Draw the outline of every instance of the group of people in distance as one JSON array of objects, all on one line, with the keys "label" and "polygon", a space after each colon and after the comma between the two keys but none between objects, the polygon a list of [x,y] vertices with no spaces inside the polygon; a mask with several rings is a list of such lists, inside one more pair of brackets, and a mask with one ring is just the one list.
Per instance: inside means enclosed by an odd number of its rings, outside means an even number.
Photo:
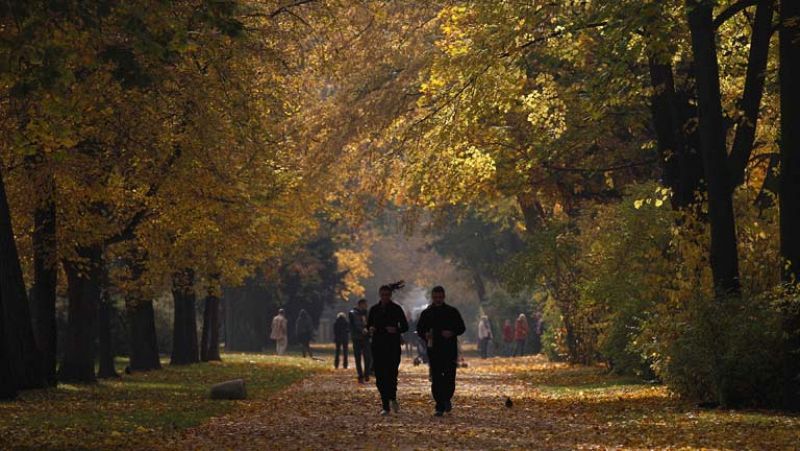
[{"label": "group of people in distance", "polygon": [[[520,314],[517,318],[513,326],[510,320],[506,319],[503,326],[503,340],[501,352],[503,356],[521,356],[524,354],[525,344],[529,334],[529,326],[527,318],[524,314]],[[478,325],[478,348],[481,358],[487,358],[489,355],[489,348],[490,344],[494,339],[490,322],[487,316],[483,315]]]},{"label": "group of people in distance", "polygon": [[[381,416],[400,411],[397,396],[398,375],[402,352],[403,334],[409,331],[409,324],[404,309],[392,300],[393,291],[402,287],[402,283],[380,286],[378,303],[369,308],[366,300],[362,298],[347,316],[340,312],[334,325],[334,337],[336,345],[334,364],[338,369],[341,355],[343,355],[343,367],[347,368],[348,337],[352,340],[359,383],[368,382],[373,374],[381,401]],[[459,356],[458,337],[467,330],[459,310],[445,302],[446,293],[443,287],[437,286],[431,290],[431,304],[419,315],[414,332],[425,345],[431,383],[431,389],[435,404],[435,417],[451,411]],[[286,333],[287,321],[282,309],[273,320],[271,338],[275,340],[278,354],[283,354],[286,349]],[[304,343],[304,356],[306,352],[306,343]]]}]

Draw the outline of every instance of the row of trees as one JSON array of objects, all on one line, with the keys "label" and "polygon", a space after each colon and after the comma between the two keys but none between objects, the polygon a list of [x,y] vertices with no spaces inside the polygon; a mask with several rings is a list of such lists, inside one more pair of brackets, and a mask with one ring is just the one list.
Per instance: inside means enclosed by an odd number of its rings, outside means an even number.
[{"label": "row of trees", "polygon": [[[302,81],[320,45],[295,26],[302,20],[291,12],[299,3],[192,0],[169,2],[6,1],[0,8],[2,43],[0,50],[2,153],[0,201],[0,396],[10,398],[17,390],[52,385],[57,381],[94,382],[97,357],[102,378],[115,375],[110,338],[111,298],[123,298],[130,331],[130,369],[148,370],[160,367],[155,335],[153,299],[167,290],[173,293],[175,316],[172,361],[178,365],[219,358],[219,298],[222,285],[238,285],[257,268],[291,253],[305,236],[312,236],[326,205],[336,193],[337,154],[324,158],[297,136],[305,121],[297,111],[322,95],[316,85]],[[61,295],[68,297],[68,322],[63,349],[56,349],[56,298]],[[198,294],[206,300],[200,343],[196,333],[195,303]]]}]

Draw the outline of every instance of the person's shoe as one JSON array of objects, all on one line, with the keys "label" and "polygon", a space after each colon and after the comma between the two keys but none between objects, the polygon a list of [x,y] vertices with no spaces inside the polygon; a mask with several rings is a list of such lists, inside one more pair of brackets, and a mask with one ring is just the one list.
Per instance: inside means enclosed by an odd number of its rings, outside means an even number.
[{"label": "person's shoe", "polygon": [[380,413],[381,416],[386,416],[390,415],[390,411],[386,409],[382,409]]},{"label": "person's shoe", "polygon": [[361,384],[365,383],[364,382],[364,378],[363,377],[359,377],[358,379],[358,383]]},{"label": "person's shoe", "polygon": [[370,380],[369,376],[365,376],[367,377],[364,377],[364,382],[369,382]]},{"label": "person's shoe", "polygon": [[438,417],[442,417],[444,414],[444,412],[439,410],[436,410],[434,414],[434,416]]},{"label": "person's shoe", "polygon": [[398,400],[391,400],[391,408],[394,413],[398,413],[399,411],[399,405],[397,401]]}]

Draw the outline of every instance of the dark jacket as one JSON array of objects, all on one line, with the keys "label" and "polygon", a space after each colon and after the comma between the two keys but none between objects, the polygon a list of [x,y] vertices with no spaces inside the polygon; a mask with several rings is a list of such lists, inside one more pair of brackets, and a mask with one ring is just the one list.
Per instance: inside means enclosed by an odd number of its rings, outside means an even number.
[{"label": "dark jacket", "polygon": [[351,336],[354,340],[359,340],[367,337],[364,333],[364,329],[367,328],[367,320],[368,310],[360,310],[357,308],[352,308],[348,315],[349,317],[350,332]]},{"label": "dark jacket", "polygon": [[333,328],[334,332],[334,338],[336,343],[347,343],[349,338],[349,325],[347,320],[342,316],[336,318]]},{"label": "dark jacket", "polygon": [[[374,327],[373,339],[373,343],[385,341],[394,342],[395,340],[399,346],[401,334],[408,330],[408,325],[404,310],[398,304],[391,302],[385,306],[379,302],[370,308],[367,323],[368,328]],[[386,331],[386,327],[397,327],[397,333],[391,334]]]},{"label": "dark jacket", "polygon": [[313,322],[311,318],[308,314],[302,314],[298,316],[295,325],[295,334],[297,338],[300,342],[310,341],[313,336]]},{"label": "dark jacket", "polygon": [[[458,354],[458,347],[457,336],[462,335],[465,331],[465,325],[460,313],[455,307],[445,304],[438,306],[431,304],[422,312],[418,321],[416,331],[422,340],[426,340],[426,333],[432,329],[434,335],[432,348],[428,352],[428,356],[431,360],[443,362],[456,362]],[[453,332],[454,336],[445,339],[441,334],[445,329]]]}]

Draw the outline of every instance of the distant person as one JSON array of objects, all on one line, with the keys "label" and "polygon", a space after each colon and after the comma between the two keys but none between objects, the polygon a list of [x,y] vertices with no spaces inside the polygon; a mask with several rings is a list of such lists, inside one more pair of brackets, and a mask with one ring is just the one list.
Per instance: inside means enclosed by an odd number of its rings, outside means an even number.
[{"label": "distant person", "polygon": [[313,358],[310,342],[313,336],[313,323],[310,316],[305,309],[300,309],[295,326],[295,334],[298,341],[302,347],[302,354],[305,358],[307,353],[309,358]]},{"label": "distant person", "polygon": [[[353,351],[358,378],[359,383],[368,382],[372,369],[372,356],[371,352],[369,331],[367,327],[367,319],[368,311],[366,299],[360,299],[355,307],[349,313],[350,334],[353,342]],[[363,367],[362,364],[362,356],[363,358]]]},{"label": "distant person", "polygon": [[511,320],[505,319],[503,327],[503,352],[505,356],[511,356],[513,352],[514,340],[514,328],[512,325]]},{"label": "distant person", "polygon": [[490,323],[489,324],[488,316],[484,315],[480,319],[478,326],[478,344],[480,356],[484,359],[488,357],[488,353],[489,345],[493,338],[493,336]]},{"label": "distant person", "polygon": [[271,331],[270,338],[276,342],[276,355],[285,355],[288,342],[288,321],[285,315],[284,309],[279,309],[278,314],[273,319],[271,325]]},{"label": "distant person", "polygon": [[514,336],[516,344],[514,352],[514,356],[523,356],[524,354],[525,343],[528,337],[529,329],[527,319],[524,313],[519,315],[516,321],[515,328]]},{"label": "distant person", "polygon": [[412,350],[415,346],[415,322],[414,322],[410,311],[406,313],[406,319],[409,326],[409,330],[402,335],[403,343],[406,353],[407,357],[413,357]]},{"label": "distant person", "polygon": [[437,286],[431,291],[432,303],[421,314],[417,324],[416,332],[420,337],[425,339],[428,345],[428,355],[432,385],[431,386],[432,394],[435,401],[435,416],[440,416],[452,410],[452,399],[455,389],[456,370],[458,365],[458,336],[465,332],[465,325],[459,311],[454,307],[445,303],[445,291],[443,287]]},{"label": "distant person", "polygon": [[402,287],[402,282],[396,284],[383,286],[379,288],[380,301],[369,310],[367,325],[372,337],[372,345],[373,366],[376,382],[381,398],[382,406],[381,415],[389,415],[390,409],[397,413],[400,409],[396,398],[398,370],[401,358],[401,334],[408,330],[408,326],[405,313],[401,307],[392,301],[393,290]]},{"label": "distant person", "polygon": [[340,351],[343,356],[343,368],[348,369],[349,328],[348,321],[344,312],[340,312],[337,316],[334,326],[335,356],[334,365],[337,370],[339,366],[340,356]]}]

